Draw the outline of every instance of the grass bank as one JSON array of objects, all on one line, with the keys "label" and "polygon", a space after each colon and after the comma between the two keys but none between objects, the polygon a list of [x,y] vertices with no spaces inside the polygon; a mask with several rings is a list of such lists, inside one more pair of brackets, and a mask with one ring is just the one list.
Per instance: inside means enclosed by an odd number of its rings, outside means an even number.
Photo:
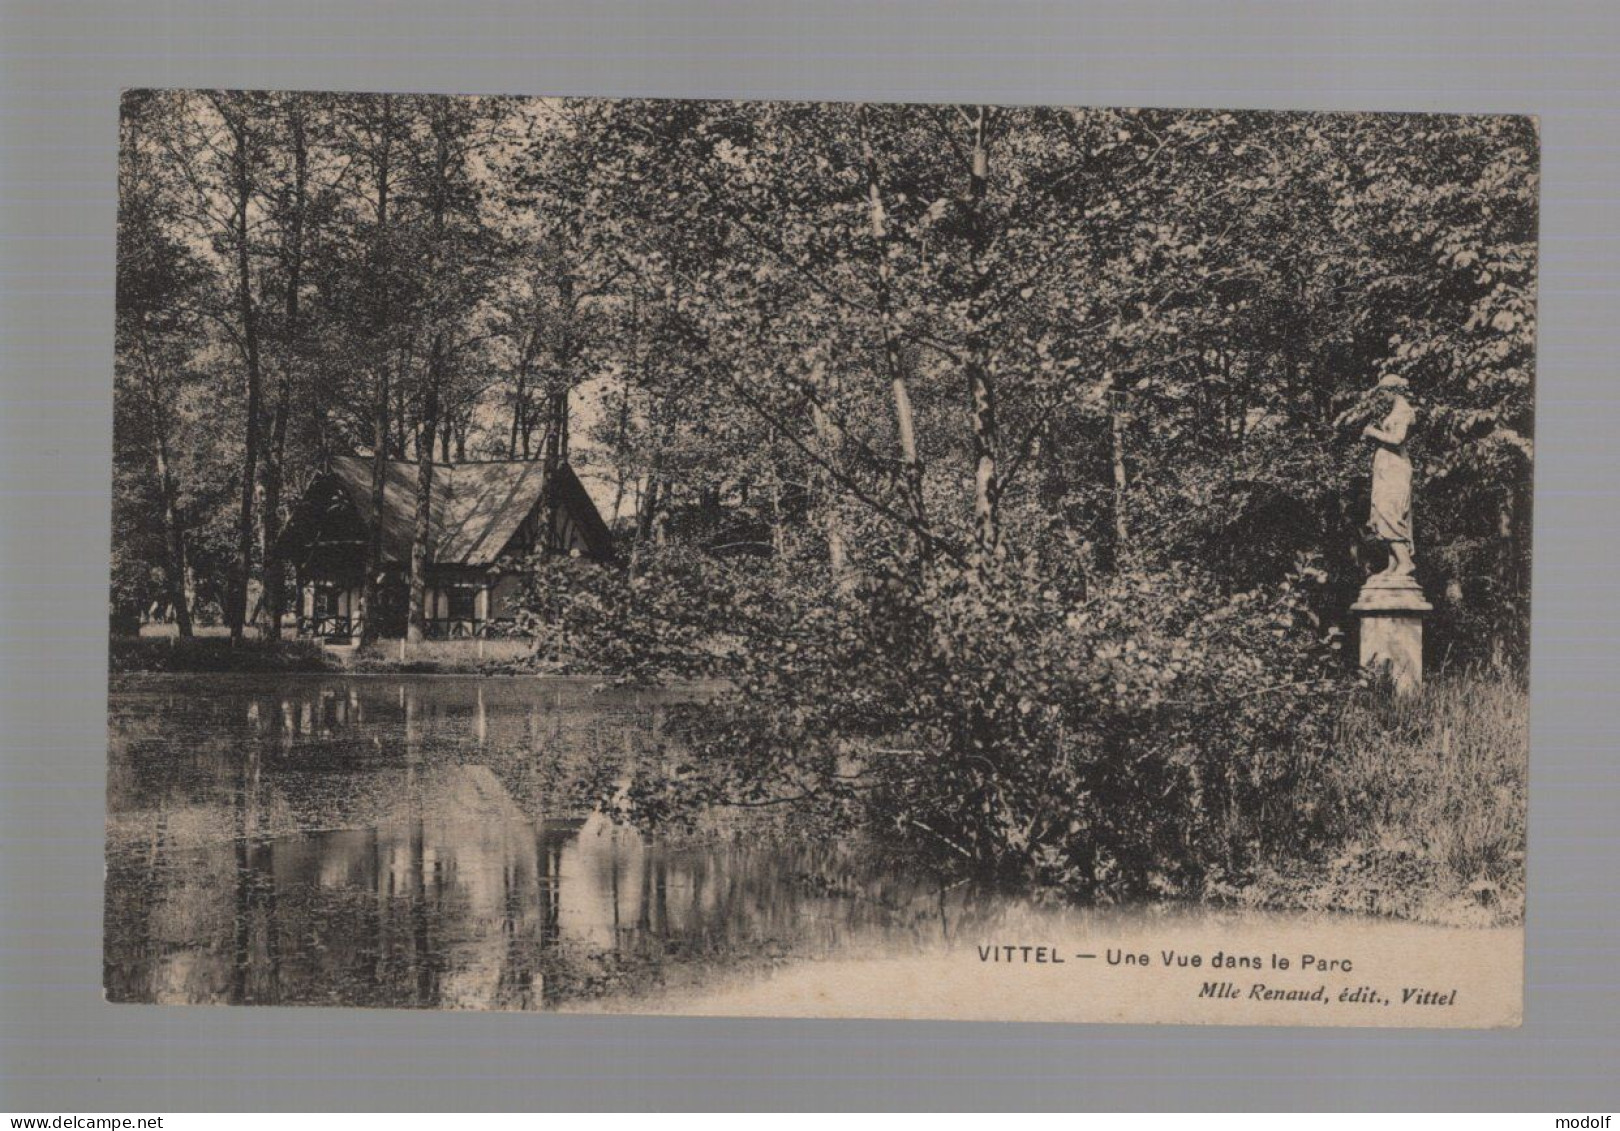
[{"label": "grass bank", "polygon": [[248,637],[234,644],[227,636],[215,635],[184,637],[167,635],[113,638],[110,642],[109,667],[115,673],[150,672],[290,673],[335,670],[340,666],[314,641],[293,640],[275,641]]},{"label": "grass bank", "polygon": [[1240,901],[1265,906],[1341,910],[1444,923],[1489,925],[1521,922],[1524,914],[1528,784],[1528,689],[1519,677],[1488,673],[1451,676],[1432,681],[1414,696],[1400,700],[1378,691],[1362,692],[1344,711],[1329,749],[1301,754],[1295,788],[1282,800],[1298,813],[1298,839],[1268,845],[1264,864],[1249,889],[1234,894]]},{"label": "grass bank", "polygon": [[532,641],[520,639],[495,637],[486,639],[428,640],[412,643],[396,638],[383,638],[348,656],[345,662],[350,670],[365,672],[393,672],[419,674],[535,675],[547,673],[545,666],[534,663]]}]

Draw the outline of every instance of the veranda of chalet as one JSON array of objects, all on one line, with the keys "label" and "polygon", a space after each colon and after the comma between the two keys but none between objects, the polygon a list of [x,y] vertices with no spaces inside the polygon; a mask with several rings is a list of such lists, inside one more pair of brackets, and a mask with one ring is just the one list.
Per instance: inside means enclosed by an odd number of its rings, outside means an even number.
[{"label": "veranda of chalet", "polygon": [[[568,464],[523,460],[436,464],[434,469],[423,612],[427,636],[440,639],[469,638],[497,633],[514,621],[527,576],[521,564],[537,552],[580,555],[604,562],[611,558],[611,533],[581,481]],[[359,638],[365,630],[363,602],[365,560],[374,528],[382,526],[376,637],[402,636],[406,633],[411,551],[416,527],[418,466],[414,461],[388,460],[380,515],[374,505],[371,457],[333,457],[298,501],[278,546],[295,575],[298,634],[336,642]]]}]

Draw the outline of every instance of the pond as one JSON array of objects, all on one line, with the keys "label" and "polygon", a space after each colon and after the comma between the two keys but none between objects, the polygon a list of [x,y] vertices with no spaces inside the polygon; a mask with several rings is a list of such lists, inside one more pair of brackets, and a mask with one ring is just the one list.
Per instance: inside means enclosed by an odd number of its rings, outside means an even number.
[{"label": "pond", "polygon": [[[1517,1012],[1523,937],[1517,930],[1467,932],[1379,920],[1172,908],[1057,908],[939,880],[858,843],[788,836],[741,815],[720,812],[699,834],[653,835],[613,824],[598,808],[644,760],[678,758],[663,722],[671,704],[702,698],[703,690],[596,689],[588,681],[538,678],[210,675],[117,677],[111,689],[103,983],[108,1001],[487,1009],[1230,1022],[1229,1002],[1210,998],[1208,970],[1179,968],[1189,954],[1354,953],[1360,980],[1371,958],[1395,978],[1453,979],[1458,944],[1478,960],[1478,982],[1492,991],[1441,1017],[1388,1009],[1345,1016],[1347,1024],[1495,1024]],[[1317,1006],[1291,1006],[1244,1017],[1247,1022],[1321,1021]]]},{"label": "pond", "polygon": [[745,826],[675,839],[651,837],[608,822],[593,804],[636,759],[671,756],[659,725],[666,706],[692,694],[595,688],[573,679],[354,676],[142,676],[115,681],[110,704],[105,981],[110,1001],[536,1009],[633,998],[798,958],[925,945],[949,932],[951,907],[935,882],[881,872],[854,845],[786,845]]}]

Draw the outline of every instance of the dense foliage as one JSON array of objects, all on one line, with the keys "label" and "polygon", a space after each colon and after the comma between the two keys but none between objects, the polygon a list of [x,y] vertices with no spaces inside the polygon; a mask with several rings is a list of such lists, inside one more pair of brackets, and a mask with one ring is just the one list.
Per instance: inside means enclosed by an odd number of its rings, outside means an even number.
[{"label": "dense foliage", "polygon": [[1264,823],[1276,833],[1292,816],[1262,812],[1265,802],[1288,792],[1289,753],[1325,742],[1341,673],[1331,638],[1312,626],[1304,587],[1219,597],[1199,570],[1135,573],[1077,603],[1064,602],[1035,576],[1000,578],[989,591],[968,575],[945,575],[919,588],[898,577],[872,578],[842,603],[788,598],[786,578],[730,591],[723,624],[753,641],[774,640],[775,647],[740,646],[721,659],[738,688],[717,704],[686,713],[687,764],[644,783],[638,805],[664,820],[718,799],[753,805],[791,804],[876,825],[932,854],[941,867],[1093,896],[1195,891],[1254,866]]},{"label": "dense foliage", "polygon": [[723,674],[736,692],[688,723],[692,763],[638,781],[625,800],[647,818],[675,819],[698,803],[782,805],[882,828],[956,866],[1100,897],[1221,886],[1256,866],[1269,831],[1323,818],[1313,806],[1287,804],[1300,761],[1328,745],[1352,676],[1342,648],[1353,593],[1382,556],[1366,536],[1369,389],[1388,372],[1409,378],[1418,408],[1418,575],[1433,601],[1433,666],[1523,668],[1527,622],[1538,149],[1533,121],[1512,118],[844,105],[548,101],[161,93],[127,100],[121,193],[116,608],[168,607],[243,622],[250,578],[278,591],[273,536],[297,487],[330,451],[366,450],[419,461],[566,456],[610,485],[620,562],[537,561],[518,635],[533,640],[536,664],[631,678]]}]

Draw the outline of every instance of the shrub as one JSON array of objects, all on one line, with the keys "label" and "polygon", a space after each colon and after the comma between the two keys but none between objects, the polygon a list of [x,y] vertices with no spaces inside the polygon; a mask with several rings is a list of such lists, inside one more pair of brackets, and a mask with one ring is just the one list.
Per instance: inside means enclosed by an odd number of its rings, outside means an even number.
[{"label": "shrub", "polygon": [[531,664],[548,670],[609,676],[640,681],[713,675],[733,670],[739,659],[739,638],[732,618],[739,613],[740,575],[698,552],[646,547],[636,572],[603,566],[584,558],[540,555],[529,564],[521,606],[511,632],[533,642]]},{"label": "shrub", "polygon": [[1286,789],[1293,763],[1276,752],[1326,739],[1345,684],[1334,638],[1316,626],[1305,597],[1321,576],[1306,564],[1277,591],[1228,594],[1195,570],[1138,571],[1075,600],[1011,565],[988,576],[944,562],[932,563],[925,577],[877,574],[842,596],[821,590],[785,562],[740,569],[691,555],[653,559],[636,579],[574,563],[539,574],[533,616],[573,641],[589,641],[587,654],[605,670],[642,676],[700,669],[730,676],[736,689],[713,704],[681,712],[676,722],[690,757],[671,767],[644,767],[624,799],[633,818],[681,822],[711,803],[792,806],[803,820],[858,822],[910,846],[946,869],[1094,898],[1197,891],[1252,866],[1260,848],[1257,814]]},{"label": "shrub", "polygon": [[644,759],[615,801],[621,816],[644,824],[693,826],[715,805],[769,809],[811,834],[859,829],[942,870],[1093,901],[1160,895],[1456,919],[1463,903],[1495,921],[1515,919],[1522,904],[1527,700],[1522,682],[1501,674],[1442,677],[1404,700],[1349,670],[1336,633],[1317,621],[1323,573],[1305,559],[1277,586],[1225,593],[1217,579],[1190,567],[1136,570],[1092,587],[1061,590],[1012,564],[986,577],[938,560],[923,575],[873,572],[851,591],[837,595],[800,561],[719,562],[694,552],[644,554],[636,577],[574,561],[553,562],[538,574],[527,629],[562,645],[547,663],[626,679],[723,674],[732,688],[711,703],[672,710],[673,742],[663,759]]}]

